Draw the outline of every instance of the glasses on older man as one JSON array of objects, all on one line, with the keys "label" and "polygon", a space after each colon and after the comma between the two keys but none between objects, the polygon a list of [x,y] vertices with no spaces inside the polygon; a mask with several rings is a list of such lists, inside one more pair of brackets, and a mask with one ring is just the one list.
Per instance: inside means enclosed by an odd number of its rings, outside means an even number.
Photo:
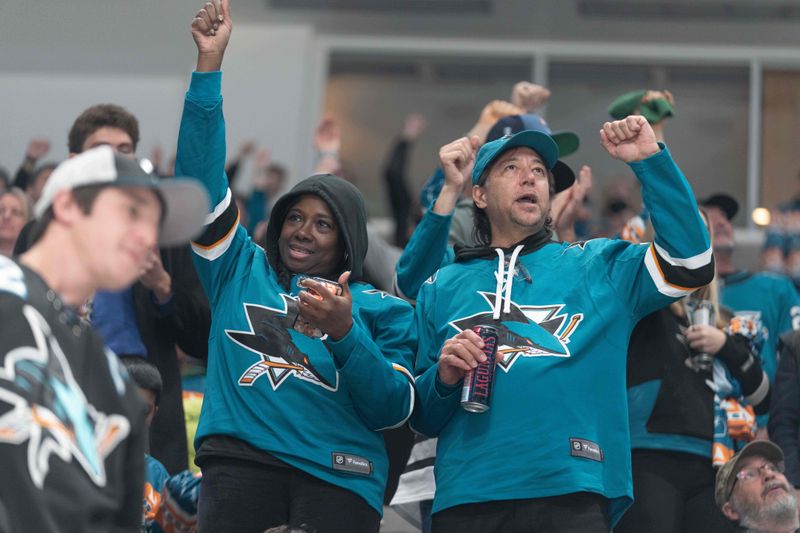
[{"label": "glasses on older man", "polygon": [[744,468],[735,474],[735,480],[731,487],[731,490],[728,497],[732,494],[737,482],[741,481],[741,482],[746,483],[760,477],[764,473],[773,474],[784,473],[784,464],[780,463],[776,464],[771,462],[766,462],[760,465]]},{"label": "glasses on older man", "polygon": [[777,465],[771,462],[766,462],[761,465],[745,468],[739,471],[736,475],[736,479],[743,482],[748,482],[760,476],[764,472],[771,474],[782,473],[784,470],[782,463]]}]

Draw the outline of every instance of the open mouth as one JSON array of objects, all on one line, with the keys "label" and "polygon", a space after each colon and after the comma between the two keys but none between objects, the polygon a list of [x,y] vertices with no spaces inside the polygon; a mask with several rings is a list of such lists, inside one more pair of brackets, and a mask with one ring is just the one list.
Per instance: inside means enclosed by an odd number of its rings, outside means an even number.
[{"label": "open mouth", "polygon": [[289,244],[288,248],[290,255],[295,258],[304,258],[310,256],[315,252],[307,248],[293,244]]},{"label": "open mouth", "polygon": [[532,194],[528,195],[523,195],[517,198],[516,202],[524,205],[533,206],[538,205],[536,195]]}]

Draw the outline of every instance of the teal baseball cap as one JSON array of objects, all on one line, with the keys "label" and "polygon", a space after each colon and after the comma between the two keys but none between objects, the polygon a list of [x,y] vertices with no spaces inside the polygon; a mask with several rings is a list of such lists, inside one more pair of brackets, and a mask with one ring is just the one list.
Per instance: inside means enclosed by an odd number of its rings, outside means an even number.
[{"label": "teal baseball cap", "polygon": [[556,193],[560,192],[571,186],[575,180],[575,175],[571,168],[559,159],[559,148],[551,136],[540,131],[530,130],[525,130],[515,134],[502,137],[484,144],[478,152],[472,174],[472,184],[476,185],[483,174],[500,155],[511,149],[519,147],[526,147],[533,150],[543,159],[546,166],[554,175]]}]

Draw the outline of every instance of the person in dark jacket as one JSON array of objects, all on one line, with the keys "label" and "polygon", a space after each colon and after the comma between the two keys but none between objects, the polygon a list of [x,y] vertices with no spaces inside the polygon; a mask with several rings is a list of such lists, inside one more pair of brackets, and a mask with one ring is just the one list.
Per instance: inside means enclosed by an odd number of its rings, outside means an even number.
[{"label": "person in dark jacket", "polygon": [[[164,382],[161,405],[150,431],[150,452],[173,475],[188,468],[188,452],[183,412],[181,379],[176,347],[193,357],[203,360],[207,357],[207,341],[210,324],[209,306],[194,269],[189,245],[150,250],[144,265],[143,273],[134,284],[119,291],[98,291],[93,298],[92,323],[110,349],[120,356],[136,356],[146,358],[158,367]],[[112,104],[99,104],[87,108],[73,122],[68,135],[70,158],[96,146],[110,146],[116,153],[133,158],[139,142],[139,124],[135,116],[123,107]],[[28,224],[21,232],[14,250],[15,256],[24,253],[32,243],[29,235],[32,224]]]},{"label": "person in dark jacket", "polygon": [[138,277],[149,249],[159,241],[169,246],[188,241],[201,226],[209,199],[197,182],[181,179],[165,185],[143,171],[134,160],[116,155],[109,147],[98,147],[63,163],[55,170],[35,208],[34,245],[16,260],[0,257],[0,473],[0,531],[60,532],[65,531],[137,532],[141,526],[145,444],[144,405],[115,355],[105,347],[97,333],[78,317],[77,309],[97,289],[120,290]]},{"label": "person in dark jacket", "polygon": [[800,331],[795,330],[781,336],[779,344],[779,362],[773,389],[769,423],[768,427],[771,440],[781,447],[785,457],[785,474],[787,479],[796,489],[800,489],[800,365],[798,361],[800,354]]}]

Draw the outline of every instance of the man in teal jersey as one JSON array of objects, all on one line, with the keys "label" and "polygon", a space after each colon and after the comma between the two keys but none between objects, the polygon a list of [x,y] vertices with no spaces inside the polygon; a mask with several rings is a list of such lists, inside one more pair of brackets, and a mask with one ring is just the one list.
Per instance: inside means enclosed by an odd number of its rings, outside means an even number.
[{"label": "man in teal jersey", "polygon": [[733,254],[735,245],[732,221],[738,211],[739,206],[735,199],[724,193],[717,193],[701,200],[700,203],[706,211],[715,237],[713,245],[713,251],[718,273],[721,277],[721,303],[738,315],[752,318],[761,331],[759,347],[764,370],[773,383],[777,366],[777,348],[780,335],[800,326],[800,300],[792,283],[786,276],[769,272],[753,273],[736,267],[733,260]]},{"label": "man in teal jersey", "polygon": [[[419,345],[416,369],[418,402],[411,426],[427,436],[438,436],[433,531],[609,531],[632,501],[632,491],[625,377],[627,341],[638,319],[708,283],[713,275],[713,260],[708,236],[690,188],[665,146],[658,144],[644,117],[633,116],[602,126],[601,143],[611,156],[629,164],[641,182],[644,200],[651,209],[657,237],[654,243],[636,245],[616,240],[597,239],[579,243],[556,243],[551,240],[550,201],[554,191],[565,188],[564,175],[554,171],[560,153],[550,135],[528,130],[487,143],[478,151],[475,139],[462,138],[440,149],[440,161],[451,182],[471,180],[480,246],[458,250],[454,264],[442,268],[420,289],[417,308]],[[470,328],[485,323],[499,329],[498,361],[490,410],[482,414],[469,413],[458,406],[464,374],[484,359],[481,340]]]}]

